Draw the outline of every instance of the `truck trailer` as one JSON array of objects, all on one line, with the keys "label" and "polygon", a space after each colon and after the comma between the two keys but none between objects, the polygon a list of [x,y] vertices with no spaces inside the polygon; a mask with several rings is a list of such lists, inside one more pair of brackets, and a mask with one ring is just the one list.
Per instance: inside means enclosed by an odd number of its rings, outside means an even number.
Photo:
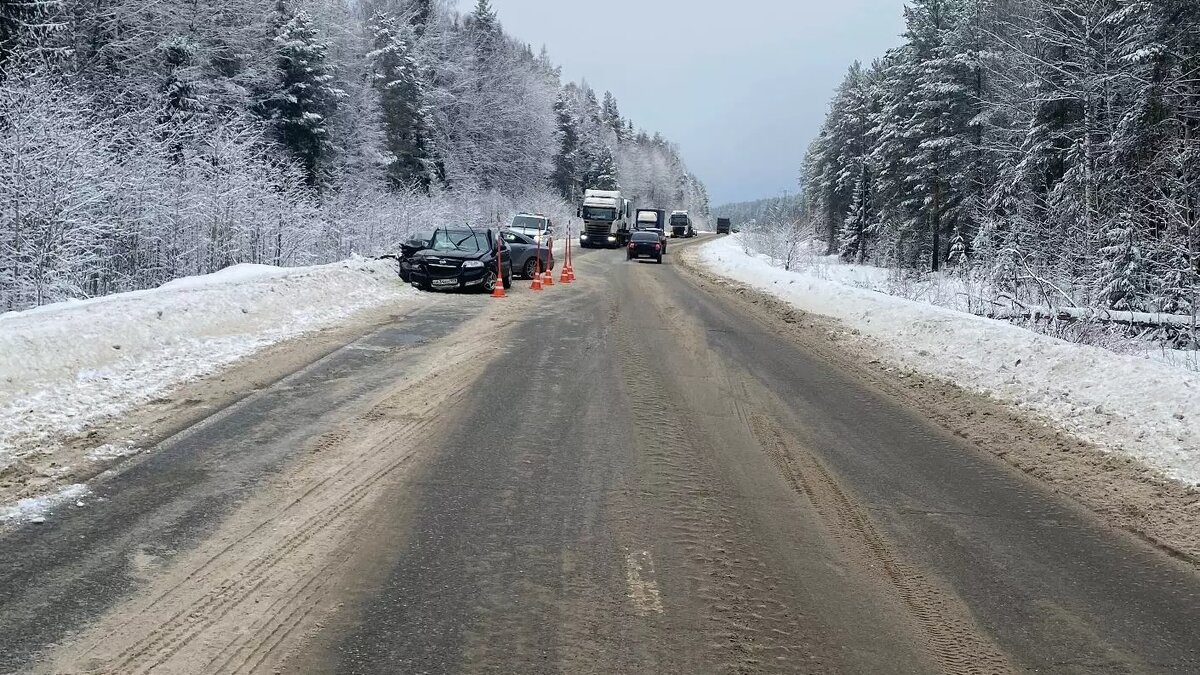
[{"label": "truck trailer", "polygon": [[635,225],[635,229],[639,230],[648,229],[654,229],[666,231],[667,213],[665,209],[638,209],[636,212]]},{"label": "truck trailer", "polygon": [[731,230],[731,218],[718,218],[716,230],[717,234],[729,234]]}]

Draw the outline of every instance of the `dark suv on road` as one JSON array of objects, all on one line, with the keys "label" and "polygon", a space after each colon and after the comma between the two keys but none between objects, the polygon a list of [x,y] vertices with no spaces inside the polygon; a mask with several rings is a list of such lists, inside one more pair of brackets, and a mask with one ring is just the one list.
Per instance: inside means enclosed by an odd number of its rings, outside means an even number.
[{"label": "dark suv on road", "polygon": [[664,249],[657,232],[649,230],[633,231],[627,250],[627,260],[644,257],[655,258],[658,264],[662,263]]},{"label": "dark suv on road", "polygon": [[[435,230],[427,248],[411,255],[409,277],[412,285],[422,290],[433,290],[472,289],[490,291],[494,289],[497,281],[496,236],[492,230],[480,230],[449,228]],[[508,247],[503,244],[503,273],[499,276],[505,288],[511,287],[513,272]]]}]

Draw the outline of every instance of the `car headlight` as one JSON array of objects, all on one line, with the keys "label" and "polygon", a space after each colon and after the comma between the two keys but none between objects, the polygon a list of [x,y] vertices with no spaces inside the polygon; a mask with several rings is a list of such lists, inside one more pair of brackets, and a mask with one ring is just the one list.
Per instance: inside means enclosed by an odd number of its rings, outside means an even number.
[{"label": "car headlight", "polygon": [[580,237],[581,240],[586,240],[588,239],[588,235],[586,234],[581,234]]},{"label": "car headlight", "polygon": [[462,268],[481,268],[485,266],[483,262],[478,260],[468,260],[463,263]]},{"label": "car headlight", "polygon": [[616,237],[614,236],[609,236],[608,239],[608,241],[616,241]]}]

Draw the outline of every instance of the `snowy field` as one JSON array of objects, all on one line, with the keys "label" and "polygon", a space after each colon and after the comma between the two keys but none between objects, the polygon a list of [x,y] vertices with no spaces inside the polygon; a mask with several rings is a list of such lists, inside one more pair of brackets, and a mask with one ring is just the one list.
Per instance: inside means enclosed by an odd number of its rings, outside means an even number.
[{"label": "snowy field", "polygon": [[[387,303],[420,301],[421,295],[401,284],[391,263],[356,260],[338,264],[300,268],[238,265],[214,274],[176,280],[156,289],[53,304],[26,311],[0,314],[0,476],[17,461],[54,454],[61,440],[164,394],[183,383],[207,375],[272,344],[335,325],[357,311]],[[54,498],[39,498],[0,508],[0,519],[30,515],[47,506]],[[97,462],[133,452],[133,448],[102,446],[92,450],[88,458]],[[80,494],[77,486],[66,489],[61,498],[75,500]],[[57,467],[65,474],[71,467]]]},{"label": "snowy field", "polygon": [[887,271],[837,264],[831,260],[796,271],[784,271],[764,257],[745,253],[739,234],[714,241],[689,254],[715,273],[769,292],[804,310],[835,318],[880,344],[888,353],[880,356],[913,370],[942,378],[1029,410],[1078,436],[1112,451],[1127,453],[1187,484],[1200,485],[1200,373],[1154,360],[1060,340],[1007,323],[879,292],[862,286],[884,282]]}]

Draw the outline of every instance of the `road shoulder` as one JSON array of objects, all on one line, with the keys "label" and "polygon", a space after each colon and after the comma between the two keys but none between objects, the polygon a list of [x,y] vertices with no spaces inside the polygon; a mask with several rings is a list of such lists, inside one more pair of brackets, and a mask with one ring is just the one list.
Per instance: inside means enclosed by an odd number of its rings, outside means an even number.
[{"label": "road shoulder", "polygon": [[[215,372],[184,383],[118,417],[106,419],[88,427],[85,431],[62,439],[52,456],[47,455],[42,461],[19,461],[0,473],[0,506],[48,494],[97,479],[110,479],[145,459],[163,441],[293,374],[350,343],[386,325],[400,321],[427,306],[404,299],[359,310],[338,324],[274,343]],[[15,519],[8,527],[21,524]]]},{"label": "road shoulder", "polygon": [[676,258],[683,277],[708,292],[734,302],[763,325],[827,359],[891,397],[921,412],[926,418],[981,451],[998,458],[1098,516],[1110,526],[1132,534],[1193,567],[1200,567],[1200,493],[1166,477],[1130,457],[1114,455],[1049,425],[1012,406],[943,381],[880,360],[868,339],[833,319],[805,312],[770,294],[710,272],[686,255]]}]

